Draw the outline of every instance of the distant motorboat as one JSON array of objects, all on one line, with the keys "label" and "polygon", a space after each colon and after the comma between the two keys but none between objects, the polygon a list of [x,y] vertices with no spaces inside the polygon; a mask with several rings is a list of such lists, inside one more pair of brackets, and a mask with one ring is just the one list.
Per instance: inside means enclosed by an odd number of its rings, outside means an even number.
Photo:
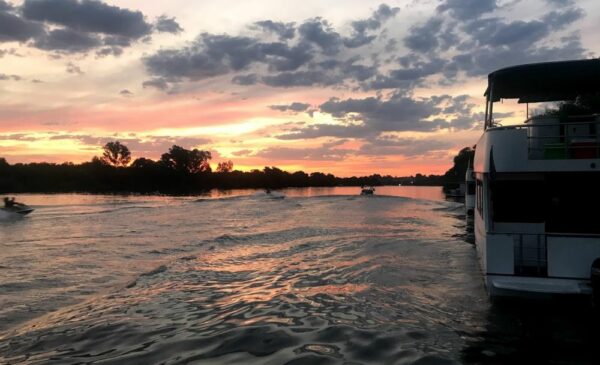
[{"label": "distant motorboat", "polygon": [[285,198],[285,194],[282,193],[277,191],[272,191],[272,190],[267,188],[266,190],[265,188],[265,194],[268,198],[273,199],[283,199]]},{"label": "distant motorboat", "polygon": [[13,213],[21,215],[25,215],[29,214],[34,211],[34,209],[24,204],[20,203],[15,203],[13,206],[0,208],[0,210],[1,210],[8,213]]},{"label": "distant motorboat", "polygon": [[370,186],[363,186],[361,189],[361,195],[373,195],[375,191],[375,188]]}]

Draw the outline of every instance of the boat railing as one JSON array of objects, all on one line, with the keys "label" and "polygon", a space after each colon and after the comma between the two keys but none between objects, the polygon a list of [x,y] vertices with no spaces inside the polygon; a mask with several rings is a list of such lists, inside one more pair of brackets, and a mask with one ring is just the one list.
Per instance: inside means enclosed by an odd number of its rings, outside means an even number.
[{"label": "boat railing", "polygon": [[516,129],[527,129],[528,159],[537,160],[593,159],[600,158],[600,115],[586,115],[584,116],[573,116],[566,118],[561,118],[553,116],[538,116],[527,119],[524,124],[517,125],[496,127],[494,130]]},{"label": "boat railing", "polygon": [[531,276],[543,276],[547,275],[547,243],[545,234],[523,233],[513,233],[514,246],[514,270],[516,275]]}]

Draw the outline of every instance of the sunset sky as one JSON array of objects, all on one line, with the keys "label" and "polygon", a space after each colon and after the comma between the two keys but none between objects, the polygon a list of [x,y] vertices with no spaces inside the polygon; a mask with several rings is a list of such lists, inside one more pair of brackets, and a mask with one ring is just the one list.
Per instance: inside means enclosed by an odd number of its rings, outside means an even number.
[{"label": "sunset sky", "polygon": [[[452,157],[460,148],[474,145],[482,131],[483,96],[487,73],[502,67],[523,63],[597,57],[600,49],[600,3],[596,0],[495,0],[390,1],[346,0],[312,1],[260,0],[148,1],[44,0],[0,1],[0,155],[10,162],[84,162],[101,153],[100,146],[115,139],[130,147],[133,156],[157,159],[173,144],[212,151],[214,163],[232,159],[237,170],[276,166],[286,170],[322,171],[344,176],[378,173],[402,176],[420,173],[442,173],[452,165]],[[502,104],[499,117],[509,123],[524,118],[524,105]]]}]

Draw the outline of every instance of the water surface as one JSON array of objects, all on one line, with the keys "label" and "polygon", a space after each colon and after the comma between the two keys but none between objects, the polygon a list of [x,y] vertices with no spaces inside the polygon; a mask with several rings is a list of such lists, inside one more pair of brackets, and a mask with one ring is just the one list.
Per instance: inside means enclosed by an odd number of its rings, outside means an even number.
[{"label": "water surface", "polygon": [[592,363],[595,335],[590,323],[591,314],[581,302],[579,307],[533,302],[490,306],[484,288],[461,204],[443,201],[440,188],[382,187],[375,196],[358,196],[357,188],[292,189],[284,191],[285,199],[254,191],[214,192],[203,197],[165,197],[66,195],[36,195],[20,197],[38,208],[29,218],[0,221],[0,363],[26,363],[203,364],[332,364],[341,363],[392,364],[508,363],[526,359],[564,363]]}]

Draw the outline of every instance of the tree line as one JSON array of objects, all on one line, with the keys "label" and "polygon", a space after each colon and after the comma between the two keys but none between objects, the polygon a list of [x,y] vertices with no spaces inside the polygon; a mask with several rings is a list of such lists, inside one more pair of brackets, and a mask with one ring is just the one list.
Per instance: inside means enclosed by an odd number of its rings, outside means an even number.
[{"label": "tree line", "polygon": [[[9,164],[4,158],[0,158],[0,193],[47,192],[131,193],[196,194],[211,189],[256,188],[315,187],[380,185],[444,185],[460,173],[455,165],[452,175],[421,175],[402,177],[384,176],[377,174],[359,177],[340,177],[320,172],[306,173],[302,171],[288,172],[275,167],[266,167],[261,170],[244,171],[234,170],[233,161],[223,161],[218,163],[214,172],[210,164],[212,157],[211,152],[195,149],[189,150],[175,144],[157,160],[141,157],[131,161],[131,153],[125,144],[116,141],[105,144],[102,156],[95,156],[91,161],[78,164],[68,162],[60,164],[50,163],[23,163]],[[457,162],[463,162],[462,156]]]}]

